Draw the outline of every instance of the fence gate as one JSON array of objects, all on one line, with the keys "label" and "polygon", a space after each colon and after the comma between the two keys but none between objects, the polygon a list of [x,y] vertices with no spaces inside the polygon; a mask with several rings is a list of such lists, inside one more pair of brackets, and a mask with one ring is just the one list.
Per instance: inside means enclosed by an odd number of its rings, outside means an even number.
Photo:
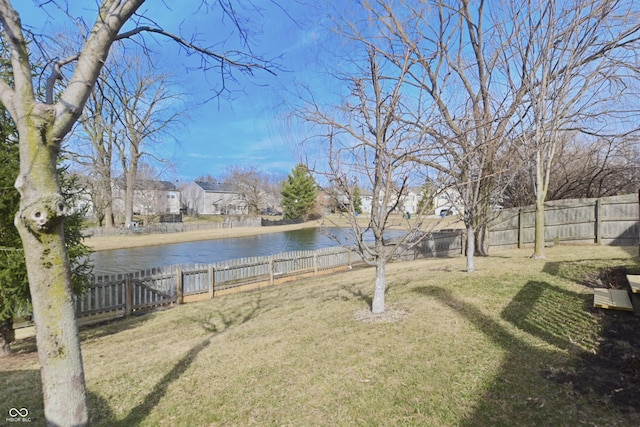
[{"label": "fence gate", "polygon": [[127,293],[132,293],[126,297],[127,306],[125,311],[129,314],[132,311],[134,311],[153,308],[174,303],[177,299],[175,295],[167,291],[156,288],[152,280],[146,280],[132,279],[129,286],[127,286]]}]

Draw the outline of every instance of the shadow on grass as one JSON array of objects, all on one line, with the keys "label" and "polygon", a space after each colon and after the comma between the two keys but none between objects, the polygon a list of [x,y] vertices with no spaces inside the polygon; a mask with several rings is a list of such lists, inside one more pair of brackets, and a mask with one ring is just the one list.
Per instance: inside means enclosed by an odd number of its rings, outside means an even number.
[{"label": "shadow on grass", "polygon": [[[553,347],[548,347],[530,344],[473,305],[458,298],[450,290],[435,286],[417,288],[416,292],[436,299],[442,304],[451,308],[471,323],[505,353],[498,373],[484,393],[479,398],[473,413],[461,421],[462,426],[508,425],[573,425],[589,421],[581,409],[586,400],[576,399],[569,382],[558,377],[566,372],[572,372],[581,355],[588,353],[583,349],[596,343],[580,341],[595,339],[596,320],[584,309],[584,295],[567,291],[544,282],[531,281],[527,283],[501,314],[502,318],[525,332],[542,339]],[[606,396],[596,396],[606,406],[609,401]],[[565,351],[575,356],[567,358]],[[612,421],[618,416],[612,411]],[[592,334],[584,330],[590,326]]]},{"label": "shadow on grass", "polygon": [[153,313],[170,309],[174,307],[164,307],[153,310],[150,310],[136,313],[127,317],[122,317],[90,325],[80,326],[79,330],[82,341],[89,341],[93,339],[97,339],[115,334],[126,330],[130,330],[142,326],[153,317]]},{"label": "shadow on grass", "polygon": [[[348,293],[353,297],[358,300],[363,301],[368,307],[372,307],[373,300],[374,284],[372,283],[370,287],[365,290],[358,288],[357,289],[353,286],[348,286],[344,285],[339,288]],[[401,287],[408,284],[411,281],[407,280],[400,283],[393,281],[387,281],[384,294],[388,295],[393,288]],[[349,299],[343,297],[343,301]]]},{"label": "shadow on grass", "polygon": [[[152,314],[159,311],[164,311],[174,307],[164,307],[153,310],[143,311],[127,317],[121,317],[90,325],[78,326],[80,338],[82,343],[108,336],[127,330],[131,330],[141,326],[152,318]],[[37,352],[36,336],[30,336],[15,341],[11,343],[11,347],[14,352]]]},{"label": "shadow on grass", "polygon": [[[578,284],[583,284],[586,274],[597,271],[603,267],[603,262],[599,260],[585,260],[583,261],[568,261],[546,262],[542,270],[544,272],[550,275],[563,279],[571,281]],[[630,260],[619,258],[608,260],[611,265],[618,265]]]},{"label": "shadow on grass", "polygon": [[593,348],[598,344],[593,340],[588,340],[589,332],[594,330],[595,319],[593,315],[589,313],[588,308],[592,300],[590,294],[578,294],[541,281],[529,281],[519,292],[502,312],[501,317],[520,329],[547,342],[555,347],[575,353],[582,351],[586,348]]},{"label": "shadow on grass", "polygon": [[[527,399],[535,396],[536,390],[541,387],[536,384],[540,379],[535,371],[540,368],[534,364],[548,358],[544,351],[533,348],[525,343],[495,320],[489,317],[476,307],[457,298],[450,290],[434,286],[415,289],[418,293],[426,295],[436,299],[442,304],[452,309],[465,318],[496,345],[506,352],[498,375],[493,379],[493,383],[475,405],[475,411],[459,423],[464,426],[511,425],[544,425],[544,417],[540,417],[540,412],[535,410],[534,405],[541,404]],[[527,358],[535,362],[525,364]]]},{"label": "shadow on grass", "polygon": [[[25,370],[6,371],[0,372],[0,382],[3,386],[0,390],[0,425],[31,425],[35,426],[48,425],[55,425],[46,422],[44,414],[44,406],[41,383],[40,369],[23,369]],[[113,417],[108,402],[99,394],[88,391],[89,412],[91,424],[97,419],[109,419]],[[16,414],[12,409],[19,410],[21,414]],[[12,413],[17,416],[18,420],[13,419]]]},{"label": "shadow on grass", "polygon": [[[234,313],[230,316],[221,310],[202,317],[199,322],[204,330],[211,333],[206,338],[192,348],[179,360],[175,364],[171,370],[167,372],[146,396],[143,402],[131,409],[127,417],[121,420],[111,420],[112,417],[104,418],[100,421],[111,427],[128,427],[140,424],[153,410],[167,393],[169,386],[181,377],[193,363],[201,352],[207,348],[215,337],[227,331],[231,328],[239,326],[255,318],[260,311],[261,305],[259,300],[245,313]],[[220,319],[221,324],[216,320]]]},{"label": "shadow on grass", "polygon": [[170,385],[181,377],[184,372],[189,368],[200,352],[209,346],[216,333],[213,333],[197,345],[191,348],[157,384],[149,392],[146,396],[143,402],[131,410],[128,416],[122,420],[115,420],[107,422],[109,426],[118,427],[126,427],[138,425],[147,417],[158,404],[165,395]]},{"label": "shadow on grass", "polygon": [[368,306],[370,307],[372,303],[372,295],[369,295],[369,293],[365,293],[362,289],[356,289],[352,286],[341,286],[342,290],[348,293],[353,297],[364,302]]}]

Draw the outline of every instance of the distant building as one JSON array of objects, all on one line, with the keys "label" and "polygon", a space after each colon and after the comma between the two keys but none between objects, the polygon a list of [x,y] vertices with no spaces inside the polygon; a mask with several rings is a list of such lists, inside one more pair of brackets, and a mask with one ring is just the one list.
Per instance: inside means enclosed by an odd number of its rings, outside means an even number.
[{"label": "distant building", "polygon": [[[405,190],[404,194],[400,198],[399,202],[396,204],[397,193],[396,193],[387,208],[390,209],[395,206],[394,212],[402,214],[406,213],[415,214],[418,210],[418,205],[420,201],[420,188],[414,188],[412,187]],[[371,214],[373,202],[373,194],[371,191],[361,190],[360,194],[361,202],[361,209],[363,214]],[[336,197],[339,204],[348,205],[349,201],[347,195],[341,194]],[[384,193],[380,193],[380,203],[382,203],[384,198]]]},{"label": "distant building", "polygon": [[316,205],[316,209],[319,213],[323,215],[327,215],[337,210],[336,205],[335,197],[329,192],[323,189],[319,189],[317,196]]},{"label": "distant building", "polygon": [[444,215],[456,215],[461,213],[464,211],[463,204],[460,193],[456,189],[450,188],[445,188],[438,191],[433,199],[434,209],[434,213],[440,217],[444,211]]},{"label": "distant building", "polygon": [[402,213],[406,213],[415,214],[419,211],[419,204],[420,202],[422,189],[418,187],[409,187],[406,192],[403,196],[401,200],[401,206]]},{"label": "distant building", "polygon": [[[180,192],[174,184],[168,181],[146,180],[140,180],[135,183],[133,202],[133,208],[134,214],[141,215],[174,214],[180,213]],[[113,184],[113,208],[114,212],[124,212],[125,187],[125,183],[124,179],[116,179]]]},{"label": "distant building", "polygon": [[182,191],[182,203],[190,216],[205,215],[210,215],[214,214],[219,215],[248,214],[248,207],[243,196],[240,194],[231,186],[217,182],[195,181],[187,185]]}]

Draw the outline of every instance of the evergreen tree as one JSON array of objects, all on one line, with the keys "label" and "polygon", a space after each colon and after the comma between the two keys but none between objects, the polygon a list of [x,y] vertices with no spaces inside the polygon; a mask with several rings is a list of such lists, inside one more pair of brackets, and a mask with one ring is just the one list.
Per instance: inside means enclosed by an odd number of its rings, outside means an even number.
[{"label": "evergreen tree", "polygon": [[19,206],[19,195],[13,186],[19,170],[19,160],[17,140],[13,123],[7,116],[6,111],[3,107],[0,111],[0,357],[9,353],[9,343],[14,340],[12,321],[14,312],[26,311],[28,307],[29,293],[24,256],[21,250],[21,241],[17,230],[12,223]]},{"label": "evergreen tree", "polygon": [[434,192],[432,186],[428,181],[422,188],[417,208],[419,213],[426,214],[434,209],[434,200],[433,202]]},{"label": "evergreen tree", "polygon": [[[21,315],[30,313],[30,296],[24,254],[20,237],[13,223],[19,204],[19,194],[13,186],[19,171],[19,155],[14,126],[3,110],[4,114],[0,120],[0,357],[10,352],[9,344],[15,339],[12,322],[14,315]],[[83,242],[81,231],[82,220],[85,211],[74,211],[65,218],[65,241],[68,249],[70,266],[72,273],[72,286],[74,294],[80,295],[89,283],[92,268],[89,258],[90,250]],[[66,173],[65,169],[61,168],[60,173],[63,195],[67,206],[74,206],[79,192],[75,177]]]},{"label": "evergreen tree", "polygon": [[358,186],[355,186],[352,197],[353,197],[353,203],[354,211],[357,215],[362,213],[362,199],[360,190]]},{"label": "evergreen tree", "polygon": [[[15,123],[4,105],[0,104],[0,357],[10,353],[10,344],[15,338],[13,328],[13,316],[28,315],[31,311],[31,299],[22,240],[14,224],[14,220],[20,204],[20,196],[14,185],[20,169],[19,142],[18,133]],[[73,211],[65,217],[64,225],[65,241],[68,253],[71,272],[72,292],[78,296],[88,287],[92,269],[89,258],[90,250],[83,242],[81,231],[82,220],[86,211]],[[59,168],[58,173],[64,201],[67,206],[75,206],[79,191],[77,180],[66,172],[65,168]],[[12,83],[12,68],[5,43],[0,43],[0,78],[8,83]],[[34,74],[38,73],[34,66]]]},{"label": "evergreen tree", "polygon": [[281,192],[283,197],[284,219],[287,220],[304,218],[308,215],[313,212],[316,203],[317,191],[317,186],[307,167],[302,164],[298,164],[288,176],[287,180],[283,185]]}]

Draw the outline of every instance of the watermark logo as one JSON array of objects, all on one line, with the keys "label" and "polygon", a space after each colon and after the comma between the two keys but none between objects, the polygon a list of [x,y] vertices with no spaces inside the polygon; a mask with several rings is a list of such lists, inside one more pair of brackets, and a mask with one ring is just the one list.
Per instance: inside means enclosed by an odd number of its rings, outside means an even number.
[{"label": "watermark logo", "polygon": [[28,409],[23,407],[21,408],[14,408],[9,408],[8,415],[10,415],[6,418],[6,422],[31,422],[31,418],[29,417],[29,413]]}]

